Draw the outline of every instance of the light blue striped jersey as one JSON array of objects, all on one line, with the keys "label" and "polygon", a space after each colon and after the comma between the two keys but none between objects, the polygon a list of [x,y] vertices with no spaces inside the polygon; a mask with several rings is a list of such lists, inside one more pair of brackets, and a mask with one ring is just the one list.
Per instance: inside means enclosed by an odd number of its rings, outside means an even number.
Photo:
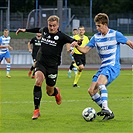
[{"label": "light blue striped jersey", "polygon": [[[5,37],[4,35],[0,37],[2,40],[2,42],[0,44],[2,46],[8,46],[10,42],[10,38],[11,40],[10,36]],[[2,53],[5,53],[8,49],[9,48],[4,48],[0,49],[1,54]]]},{"label": "light blue striped jersey", "polygon": [[101,68],[102,67],[110,65],[120,67],[120,44],[126,44],[126,43],[128,40],[122,33],[111,29],[110,28],[108,32],[104,37],[101,33],[97,33],[91,38],[90,42],[85,46],[93,47],[91,48],[96,47],[97,50],[100,58],[102,62]]}]

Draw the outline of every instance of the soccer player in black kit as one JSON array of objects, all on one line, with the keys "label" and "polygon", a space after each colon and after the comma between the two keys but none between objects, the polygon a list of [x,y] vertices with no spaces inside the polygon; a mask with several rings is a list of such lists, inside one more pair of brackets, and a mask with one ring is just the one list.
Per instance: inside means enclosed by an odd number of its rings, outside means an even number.
[{"label": "soccer player in black kit", "polygon": [[41,87],[44,80],[45,78],[46,84],[46,91],[49,96],[54,96],[57,104],[60,105],[62,100],[59,88],[55,87],[58,71],[58,66],[60,65],[61,61],[61,53],[64,45],[68,43],[70,44],[71,43],[75,41],[74,39],[65,34],[60,31],[59,30],[59,17],[55,15],[52,15],[47,19],[48,27],[39,28],[29,29],[18,29],[16,32],[17,35],[20,32],[29,32],[36,33],[40,32],[42,35],[41,43],[41,47],[38,52],[37,63],[36,61],[35,72],[35,77],[36,81],[34,87],[33,93],[34,97],[34,108],[35,106],[34,112],[32,118],[33,120],[38,118],[40,116],[40,112],[39,108],[42,95],[42,92]]},{"label": "soccer player in black kit", "polygon": [[[34,63],[33,64],[31,67],[29,72],[28,73],[29,78],[31,75],[32,74],[32,78],[35,78],[35,66],[37,53],[41,45],[41,33],[36,33],[36,36],[31,39],[28,43],[28,49],[31,54],[32,52],[32,58]],[[31,47],[32,44],[32,49]],[[33,75],[32,72],[33,70]]]}]

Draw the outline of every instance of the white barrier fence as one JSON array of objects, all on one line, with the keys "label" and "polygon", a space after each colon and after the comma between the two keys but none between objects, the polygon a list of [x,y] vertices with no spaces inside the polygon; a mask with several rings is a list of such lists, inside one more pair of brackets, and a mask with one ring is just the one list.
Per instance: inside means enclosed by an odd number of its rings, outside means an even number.
[{"label": "white barrier fence", "polygon": [[[26,64],[24,65],[32,64],[33,63],[33,59],[32,58],[31,53],[30,53],[26,51],[10,51],[11,57],[11,64]],[[6,63],[5,59],[4,59],[1,64],[6,64]]]}]

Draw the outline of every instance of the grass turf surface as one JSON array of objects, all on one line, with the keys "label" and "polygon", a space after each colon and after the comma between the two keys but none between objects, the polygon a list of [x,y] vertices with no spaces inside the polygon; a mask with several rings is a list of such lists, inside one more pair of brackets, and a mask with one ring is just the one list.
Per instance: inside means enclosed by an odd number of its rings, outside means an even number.
[{"label": "grass turf surface", "polygon": [[89,86],[93,75],[97,71],[87,70],[83,71],[82,75],[79,81],[80,88],[73,88],[72,86],[74,78],[74,73],[72,73],[72,78],[69,79],[67,76],[67,71],[63,70],[59,70],[59,72],[56,86],[60,88],[63,100],[61,105],[57,105],[54,97],[50,97],[46,95],[45,90],[45,81],[42,87],[43,94],[40,109],[41,117],[37,120],[33,120],[31,119],[33,112],[34,107],[33,106],[33,87],[36,79],[32,79],[27,76],[28,70],[11,70],[11,78],[9,79],[5,77],[5,70],[1,70],[0,73],[0,132],[4,133],[8,132],[23,133],[42,133],[40,132],[47,133],[101,133],[105,132],[110,133],[120,133],[118,132],[126,133],[133,132],[133,125],[132,120],[133,122],[132,115],[133,117],[132,104],[133,99],[132,90],[132,70],[122,70],[120,75],[112,84],[108,86],[109,98],[109,108],[114,111],[115,119],[104,122],[101,121],[102,117],[98,116],[96,118],[93,122],[87,122],[83,119],[81,114],[83,109],[89,106],[94,108],[97,112],[101,110],[91,99],[87,92]]}]

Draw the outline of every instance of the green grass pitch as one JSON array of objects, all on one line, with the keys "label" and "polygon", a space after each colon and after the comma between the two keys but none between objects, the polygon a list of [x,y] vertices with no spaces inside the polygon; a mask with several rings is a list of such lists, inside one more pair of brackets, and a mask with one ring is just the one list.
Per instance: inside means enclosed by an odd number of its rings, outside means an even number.
[{"label": "green grass pitch", "polygon": [[11,70],[11,78],[9,79],[5,77],[6,71],[4,70],[0,70],[0,133],[9,133],[7,132],[13,133],[52,133],[128,133],[133,132],[133,118],[132,103],[133,99],[132,90],[132,70],[122,70],[120,75],[112,84],[108,86],[109,98],[109,106],[113,111],[115,115],[114,119],[104,122],[101,121],[102,117],[98,116],[96,118],[93,122],[87,122],[83,119],[81,114],[83,109],[89,106],[94,108],[97,112],[101,110],[91,99],[87,92],[89,86],[93,75],[97,71],[93,70],[84,70],[81,77],[79,81],[80,88],[73,88],[72,85],[74,78],[74,73],[72,73],[72,78],[67,78],[67,70],[59,70],[59,72],[56,86],[60,88],[63,100],[61,105],[57,105],[54,97],[50,97],[46,95],[45,90],[45,81],[42,87],[43,95],[40,108],[41,117],[37,120],[33,120],[31,119],[33,112],[34,107],[33,106],[33,87],[36,79],[32,79],[27,76],[28,70]]}]

